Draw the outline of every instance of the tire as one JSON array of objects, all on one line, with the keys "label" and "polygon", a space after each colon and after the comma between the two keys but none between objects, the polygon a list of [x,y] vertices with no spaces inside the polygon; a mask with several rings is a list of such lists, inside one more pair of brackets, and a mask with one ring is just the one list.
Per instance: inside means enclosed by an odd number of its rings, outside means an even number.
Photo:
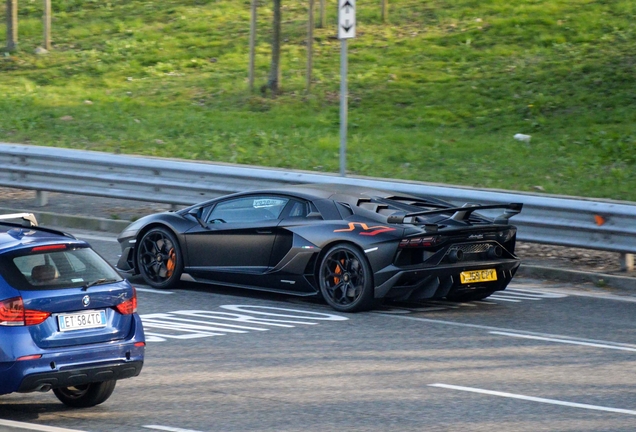
[{"label": "tire", "polygon": [[145,282],[152,287],[159,289],[174,288],[181,278],[183,267],[183,257],[180,246],[173,233],[167,229],[162,227],[157,227],[150,230],[143,235],[138,243],[136,261],[141,275]]},{"label": "tire", "polygon": [[328,250],[320,262],[318,278],[321,293],[326,302],[337,311],[346,312],[357,312],[371,309],[375,303],[373,288],[373,275],[369,264],[365,256],[356,248],[347,244],[337,244]]},{"label": "tire", "polygon": [[115,388],[116,380],[110,380],[108,381],[100,382],[77,386],[60,388],[53,389],[54,395],[63,403],[68,406],[76,408],[84,408],[98,405],[106,401],[111,395]]},{"label": "tire", "polygon": [[466,292],[458,294],[452,294],[447,296],[446,299],[450,301],[457,302],[466,302],[482,300],[488,297],[494,293],[494,291],[487,291],[479,290],[481,291]]}]

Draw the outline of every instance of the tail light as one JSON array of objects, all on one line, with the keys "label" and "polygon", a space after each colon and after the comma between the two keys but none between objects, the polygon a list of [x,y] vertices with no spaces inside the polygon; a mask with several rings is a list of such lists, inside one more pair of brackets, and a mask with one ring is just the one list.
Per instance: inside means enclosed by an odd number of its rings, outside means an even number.
[{"label": "tail light", "polygon": [[136,290],[133,286],[133,296],[129,299],[121,303],[116,306],[117,311],[124,315],[130,315],[137,312],[137,297]]},{"label": "tail light", "polygon": [[23,301],[21,297],[16,297],[6,300],[0,301],[0,325],[5,326],[28,326],[41,324],[43,322],[51,315],[51,313],[42,311],[25,309]]},{"label": "tail light", "polygon": [[441,236],[427,236],[425,237],[421,237],[402,239],[399,245],[400,248],[405,248],[430,247],[435,246],[441,242]]}]

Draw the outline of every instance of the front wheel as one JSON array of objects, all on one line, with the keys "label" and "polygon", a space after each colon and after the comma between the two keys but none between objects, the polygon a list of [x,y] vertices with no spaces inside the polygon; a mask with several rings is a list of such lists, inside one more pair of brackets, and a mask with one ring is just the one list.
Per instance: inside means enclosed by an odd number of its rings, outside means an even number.
[{"label": "front wheel", "polygon": [[336,310],[344,312],[354,312],[368,310],[374,306],[373,277],[370,266],[365,256],[356,248],[347,244],[339,244],[329,249],[322,259],[319,269],[319,280],[321,293],[327,303]]},{"label": "front wheel", "polygon": [[53,389],[54,395],[63,403],[68,406],[76,408],[82,408],[91,407],[103,403],[110,397],[114,390],[116,384],[116,380],[111,380],[100,382],[76,386],[59,388]]},{"label": "front wheel", "polygon": [[146,232],[138,243],[137,250],[137,264],[141,275],[146,283],[154,288],[160,289],[167,288],[172,288],[177,284],[180,279],[183,267],[183,258],[179,244],[172,232],[162,227],[157,227]]}]

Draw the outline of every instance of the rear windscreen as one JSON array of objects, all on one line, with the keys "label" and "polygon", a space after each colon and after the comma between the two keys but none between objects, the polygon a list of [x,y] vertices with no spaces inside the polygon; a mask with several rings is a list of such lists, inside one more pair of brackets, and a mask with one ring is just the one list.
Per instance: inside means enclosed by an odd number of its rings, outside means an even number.
[{"label": "rear windscreen", "polygon": [[80,287],[101,279],[117,281],[122,280],[121,276],[102,258],[94,251],[88,247],[68,247],[62,244],[59,249],[37,250],[37,248],[7,255],[0,257],[0,274],[10,285],[20,290],[28,290],[51,289],[65,287]]}]

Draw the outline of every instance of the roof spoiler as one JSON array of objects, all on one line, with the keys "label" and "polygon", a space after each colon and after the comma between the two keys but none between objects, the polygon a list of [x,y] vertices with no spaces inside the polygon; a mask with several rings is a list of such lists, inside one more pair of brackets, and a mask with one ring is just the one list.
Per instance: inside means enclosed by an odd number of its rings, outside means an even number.
[{"label": "roof spoiler", "polygon": [[0,220],[15,219],[22,219],[22,226],[38,226],[37,219],[33,213],[14,213],[12,214],[8,214],[0,215]]},{"label": "roof spoiler", "polygon": [[494,220],[494,224],[508,224],[508,220],[522,211],[523,203],[496,204],[490,205],[483,205],[467,203],[460,207],[452,207],[440,209],[425,211],[409,213],[398,212],[387,217],[387,223],[399,224],[404,223],[405,218],[418,216],[440,214],[454,212],[450,219],[458,221],[463,221],[468,220],[473,212],[478,210],[499,209],[505,209],[504,213],[498,216]]}]

